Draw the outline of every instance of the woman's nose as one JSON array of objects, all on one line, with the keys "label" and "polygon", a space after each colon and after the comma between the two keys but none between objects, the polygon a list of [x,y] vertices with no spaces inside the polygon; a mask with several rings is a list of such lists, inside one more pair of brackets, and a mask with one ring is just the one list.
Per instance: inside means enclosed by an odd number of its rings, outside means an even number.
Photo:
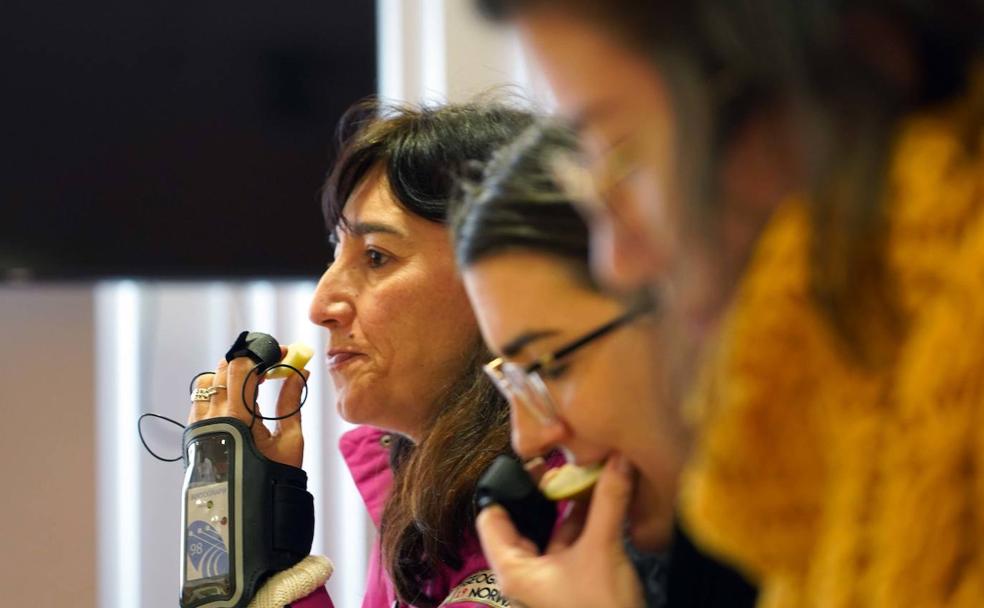
[{"label": "woman's nose", "polygon": [[653,273],[654,262],[644,249],[637,235],[629,228],[620,224],[618,219],[597,220],[591,227],[591,243],[590,260],[593,273],[604,285],[617,291],[632,291],[647,283]]},{"label": "woman's nose", "polygon": [[327,269],[320,279],[314,293],[309,311],[309,318],[314,324],[327,328],[347,328],[354,320],[354,295],[349,283],[345,278],[345,273],[333,266]]},{"label": "woman's nose", "polygon": [[569,434],[563,421],[557,419],[549,420],[542,420],[529,411],[527,407],[511,401],[510,405],[511,419],[511,439],[514,450],[521,458],[526,459],[544,455],[558,446]]}]

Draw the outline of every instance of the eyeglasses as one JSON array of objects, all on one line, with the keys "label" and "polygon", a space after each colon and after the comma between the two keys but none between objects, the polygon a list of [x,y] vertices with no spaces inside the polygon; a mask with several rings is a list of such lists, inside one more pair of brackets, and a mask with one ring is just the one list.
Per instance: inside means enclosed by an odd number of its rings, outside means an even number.
[{"label": "eyeglasses", "polygon": [[641,135],[633,134],[621,139],[609,147],[593,161],[582,156],[558,155],[553,162],[554,176],[565,192],[569,194],[576,205],[592,215],[608,215],[618,218],[620,214],[617,208],[620,197],[619,190],[628,179],[637,172],[641,165],[641,148],[643,141]]},{"label": "eyeglasses", "polygon": [[642,139],[639,135],[633,134],[620,140],[606,150],[597,161],[592,164],[590,171],[600,198],[607,200],[619,186],[639,169],[640,163]]},{"label": "eyeglasses", "polygon": [[510,402],[526,408],[543,425],[551,424],[558,419],[555,405],[544,378],[554,377],[564,367],[562,361],[578,350],[632,321],[641,315],[654,311],[656,307],[652,301],[647,299],[606,323],[550,353],[541,356],[531,363],[524,365],[499,357],[484,366],[485,373],[490,377],[497,388]]}]

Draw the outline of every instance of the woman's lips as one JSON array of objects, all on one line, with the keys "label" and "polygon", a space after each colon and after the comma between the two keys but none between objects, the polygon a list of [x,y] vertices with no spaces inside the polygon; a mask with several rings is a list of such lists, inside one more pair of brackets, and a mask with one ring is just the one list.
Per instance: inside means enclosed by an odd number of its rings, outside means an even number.
[{"label": "woman's lips", "polygon": [[329,351],[327,358],[327,365],[330,370],[337,370],[360,358],[366,356],[362,353],[346,351]]}]

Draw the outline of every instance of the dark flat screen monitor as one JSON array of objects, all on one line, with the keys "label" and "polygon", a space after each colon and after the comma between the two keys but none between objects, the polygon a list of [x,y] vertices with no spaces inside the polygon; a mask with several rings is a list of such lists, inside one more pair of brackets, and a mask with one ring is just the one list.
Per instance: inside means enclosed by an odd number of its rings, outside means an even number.
[{"label": "dark flat screen monitor", "polygon": [[349,105],[376,92],[376,40],[375,3],[371,0],[209,0],[194,2],[167,0],[7,0],[0,5],[0,127],[0,280],[35,279],[278,277],[316,277],[328,259],[318,192],[332,159],[337,121]]}]

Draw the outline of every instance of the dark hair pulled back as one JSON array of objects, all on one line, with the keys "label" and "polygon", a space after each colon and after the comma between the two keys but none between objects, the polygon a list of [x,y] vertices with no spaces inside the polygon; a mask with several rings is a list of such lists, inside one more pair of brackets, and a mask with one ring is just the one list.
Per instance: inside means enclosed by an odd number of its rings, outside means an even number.
[{"label": "dark hair pulled back", "polygon": [[589,237],[586,224],[575,208],[570,194],[557,180],[555,160],[573,159],[578,150],[575,133],[555,123],[544,121],[529,127],[512,143],[496,152],[479,176],[463,185],[458,205],[452,214],[452,232],[458,266],[464,269],[488,257],[507,251],[522,250],[544,252],[568,261],[576,276],[594,287],[589,270]]}]

